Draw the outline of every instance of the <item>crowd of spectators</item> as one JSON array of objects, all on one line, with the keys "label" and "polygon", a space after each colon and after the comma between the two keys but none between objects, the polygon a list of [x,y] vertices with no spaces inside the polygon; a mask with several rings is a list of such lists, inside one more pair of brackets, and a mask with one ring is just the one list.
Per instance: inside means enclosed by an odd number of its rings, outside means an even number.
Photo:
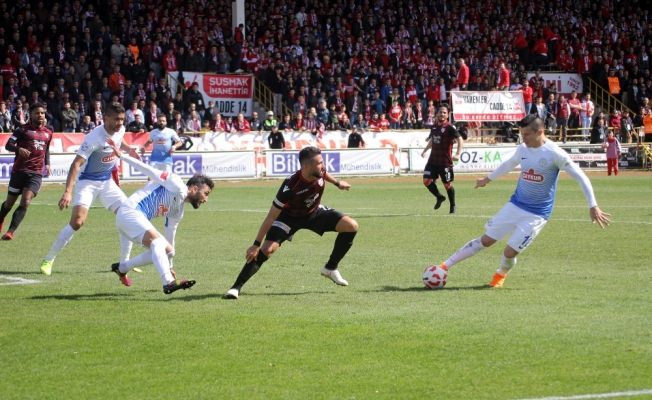
[{"label": "crowd of spectators", "polygon": [[[88,131],[90,126],[102,124],[102,110],[108,101],[117,101],[141,111],[134,129],[149,129],[158,112],[168,115],[168,123],[194,133],[228,123],[227,130],[246,131],[245,125],[240,117],[215,124],[216,112],[206,112],[210,105],[188,91],[175,97],[164,78],[167,71],[228,72],[251,72],[270,87],[275,97],[274,115],[285,121],[287,126],[316,132],[320,129],[347,128],[364,123],[372,129],[421,128],[432,124],[436,105],[447,102],[451,90],[499,90],[529,86],[533,94],[528,106],[555,93],[555,87],[543,87],[543,81],[527,81],[526,71],[542,68],[579,72],[586,86],[589,76],[609,89],[608,77],[618,77],[621,99],[637,113],[645,106],[652,91],[649,57],[652,46],[652,18],[649,14],[650,1],[574,1],[460,0],[381,0],[309,1],[265,0],[245,2],[246,25],[231,29],[231,1],[213,0],[183,2],[144,0],[77,0],[47,2],[26,0],[1,1],[0,6],[0,67],[4,105],[0,107],[0,126],[4,132],[26,121],[29,104],[39,100],[46,105],[48,122],[55,131]],[[293,112],[294,120],[286,121],[281,103]],[[262,123],[248,120],[249,126]]]}]

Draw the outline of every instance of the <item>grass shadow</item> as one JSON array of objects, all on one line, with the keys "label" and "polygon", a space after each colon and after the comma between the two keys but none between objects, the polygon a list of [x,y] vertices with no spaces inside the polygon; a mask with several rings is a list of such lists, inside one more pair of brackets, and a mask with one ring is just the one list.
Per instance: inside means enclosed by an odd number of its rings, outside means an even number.
[{"label": "grass shadow", "polygon": [[303,295],[322,294],[331,294],[336,292],[322,291],[311,291],[313,292],[309,292],[281,293],[247,293],[244,295],[249,296],[299,296]]},{"label": "grass shadow", "polygon": [[0,271],[0,275],[41,275],[43,274],[39,271]]},{"label": "grass shadow", "polygon": [[[395,286],[382,286],[384,287],[374,290],[370,290],[362,291],[367,293],[388,292],[436,292],[440,290],[430,290],[422,286],[418,286],[403,288]],[[485,285],[474,286],[466,287],[448,287],[441,290],[442,291],[450,291],[473,290],[482,290],[493,289],[487,284]]]},{"label": "grass shadow", "polygon": [[119,299],[120,298],[133,296],[132,294],[116,293],[98,293],[94,294],[83,294],[61,295],[54,295],[32,296],[27,299],[34,300],[69,300],[76,301],[83,300],[81,301],[90,300]]}]

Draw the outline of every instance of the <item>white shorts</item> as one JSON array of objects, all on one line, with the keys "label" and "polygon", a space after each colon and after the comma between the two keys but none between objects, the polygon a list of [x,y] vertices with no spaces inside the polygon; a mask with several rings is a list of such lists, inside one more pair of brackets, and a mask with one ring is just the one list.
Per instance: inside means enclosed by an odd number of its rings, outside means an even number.
[{"label": "white shorts", "polygon": [[150,166],[159,170],[164,171],[172,172],[172,163],[154,162],[149,162]]},{"label": "white shorts", "polygon": [[75,187],[75,192],[73,206],[82,206],[88,210],[96,199],[99,198],[104,208],[113,212],[128,198],[112,179],[105,180],[107,181],[78,180]]},{"label": "white shorts", "polygon": [[548,221],[544,218],[524,210],[516,206],[513,203],[509,202],[485,225],[486,235],[497,241],[501,240],[511,233],[513,233],[506,243],[519,253],[525,250],[539,233]]},{"label": "white shorts", "polygon": [[116,217],[116,227],[121,234],[138,244],[142,244],[143,237],[147,231],[155,228],[152,224],[142,212],[138,210],[126,206],[120,208]]}]

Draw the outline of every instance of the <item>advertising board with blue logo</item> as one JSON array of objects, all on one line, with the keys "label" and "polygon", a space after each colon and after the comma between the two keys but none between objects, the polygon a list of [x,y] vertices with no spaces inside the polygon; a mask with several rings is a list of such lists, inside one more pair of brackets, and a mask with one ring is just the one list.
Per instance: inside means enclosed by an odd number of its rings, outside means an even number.
[{"label": "advertising board with blue logo", "polygon": [[[198,173],[207,175],[212,178],[222,179],[233,178],[253,178],[257,176],[256,169],[256,155],[254,151],[232,151],[228,152],[204,152],[200,153],[188,152],[178,152],[173,155],[173,159],[172,172],[182,177],[190,177]],[[123,162],[123,169],[122,173],[123,179],[145,179],[145,176],[134,168]],[[149,162],[149,155],[143,158],[143,162]]]},{"label": "advertising board with blue logo", "polygon": [[[384,148],[382,149],[346,150],[332,151],[322,151],[322,155],[327,172],[334,175],[360,175],[393,174],[394,170],[391,158],[393,154],[391,149]],[[299,158],[299,151],[266,151],[266,176],[284,176],[295,172],[300,169]]]}]

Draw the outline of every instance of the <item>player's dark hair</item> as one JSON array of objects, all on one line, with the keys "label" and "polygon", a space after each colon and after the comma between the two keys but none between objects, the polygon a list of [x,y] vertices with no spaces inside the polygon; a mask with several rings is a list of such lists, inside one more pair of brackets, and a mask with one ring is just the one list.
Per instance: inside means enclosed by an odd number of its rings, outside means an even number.
[{"label": "player's dark hair", "polygon": [[167,116],[165,114],[161,113],[159,114],[157,114],[156,117],[157,119],[162,118],[166,118],[167,121]]},{"label": "player's dark hair", "polygon": [[533,131],[537,131],[543,129],[544,125],[542,119],[536,114],[529,114],[517,123],[520,128],[530,127]]},{"label": "player's dark hair", "polygon": [[121,103],[117,102],[110,102],[112,103],[107,104],[106,108],[105,115],[109,116],[110,115],[124,114],[125,112],[124,106]]},{"label": "player's dark hair", "polygon": [[214,188],[214,183],[212,179],[207,176],[203,174],[195,174],[194,176],[189,179],[187,183],[187,187],[197,186],[197,187],[201,188],[204,184],[208,186],[211,190]]},{"label": "player's dark hair", "polygon": [[447,112],[450,112],[449,107],[446,105],[442,105],[438,107],[436,111],[438,112],[442,109],[446,109]]},{"label": "player's dark hair", "polygon": [[29,107],[29,113],[31,114],[35,109],[40,108],[44,108],[44,105],[42,103],[38,102],[34,103]]},{"label": "player's dark hair", "polygon": [[299,154],[299,161],[301,165],[310,160],[314,157],[321,154],[321,150],[318,148],[313,146],[309,146],[302,149]]}]

